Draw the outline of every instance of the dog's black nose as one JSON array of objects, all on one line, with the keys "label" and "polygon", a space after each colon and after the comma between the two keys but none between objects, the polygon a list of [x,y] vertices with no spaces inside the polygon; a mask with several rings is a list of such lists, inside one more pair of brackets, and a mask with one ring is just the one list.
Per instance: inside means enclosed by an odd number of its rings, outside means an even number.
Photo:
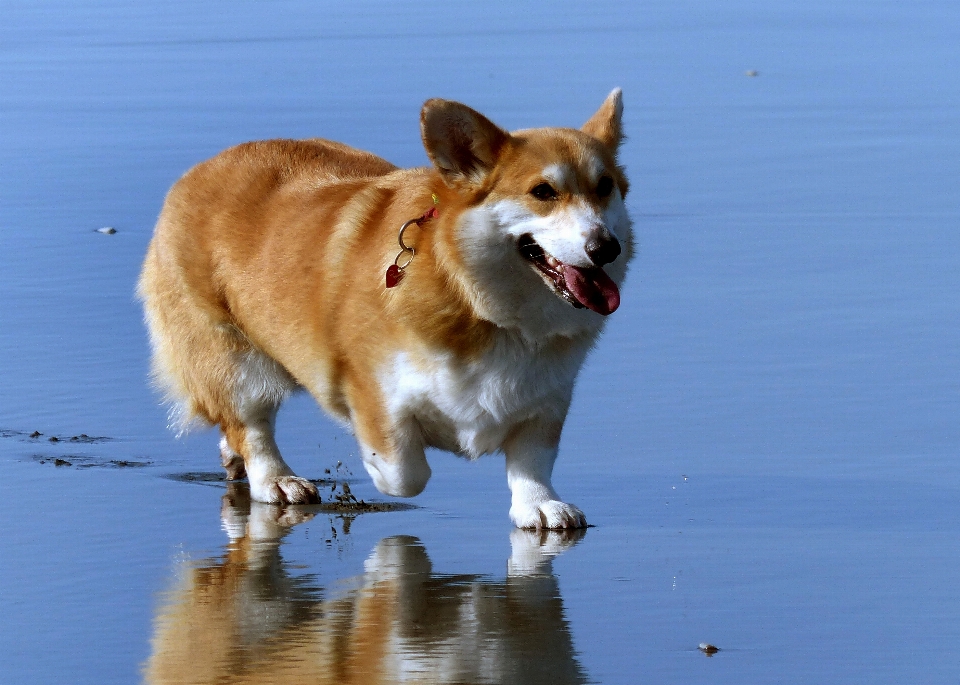
[{"label": "dog's black nose", "polygon": [[621,252],[620,242],[605,229],[597,235],[590,238],[586,244],[585,249],[589,257],[598,267],[615,261]]}]

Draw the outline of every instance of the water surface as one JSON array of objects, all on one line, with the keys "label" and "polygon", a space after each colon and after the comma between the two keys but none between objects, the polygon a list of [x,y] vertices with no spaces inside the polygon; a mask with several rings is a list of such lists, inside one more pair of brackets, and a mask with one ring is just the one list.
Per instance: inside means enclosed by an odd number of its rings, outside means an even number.
[{"label": "water surface", "polygon": [[[0,544],[0,683],[267,682],[297,673],[324,682],[641,682],[955,682],[959,671],[959,424],[960,204],[960,8],[949,2],[680,2],[459,5],[363,3],[335,6],[304,2],[142,5],[11,1],[0,26]],[[260,138],[324,136],[369,149],[400,165],[426,164],[418,133],[418,107],[433,95],[465,101],[507,128],[582,124],[614,86],[624,87],[628,139],[623,148],[639,250],[622,304],[581,376],[557,463],[556,486],[596,524],[580,540],[513,532],[501,457],[471,463],[431,453],[434,478],[412,510],[347,517],[321,512],[301,516],[251,505],[216,479],[178,477],[216,472],[216,435],[205,432],[174,441],[146,380],[148,349],[132,287],[166,188],[191,165],[236,142]],[[352,440],[300,396],[279,415],[279,444],[298,473],[319,479],[340,460],[358,497],[378,498],[362,473]],[[721,648],[712,658],[696,649],[701,642]]]}]

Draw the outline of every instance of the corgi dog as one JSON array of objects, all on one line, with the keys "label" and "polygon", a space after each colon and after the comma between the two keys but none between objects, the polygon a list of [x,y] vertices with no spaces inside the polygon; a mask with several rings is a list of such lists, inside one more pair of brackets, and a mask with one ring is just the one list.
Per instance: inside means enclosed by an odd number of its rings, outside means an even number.
[{"label": "corgi dog", "polygon": [[432,168],[401,169],[372,154],[327,140],[274,140],[237,145],[188,171],[169,191],[147,253],[138,286],[153,349],[153,376],[184,426],[196,418],[221,428],[220,457],[230,479],[248,477],[253,499],[265,503],[304,504],[318,501],[317,488],[286,465],[274,440],[275,416],[286,396],[301,388],[356,434],[363,464],[381,493],[405,498],[422,492],[431,474],[424,448],[433,446],[471,458],[502,451],[512,496],[509,516],[518,528],[555,529],[587,526],[584,514],[554,491],[551,476],[576,376],[609,315],[616,310],[632,249],[631,223],[624,202],[629,184],[617,158],[622,136],[622,96],[616,88],[581,129],[543,128],[507,132],[465,104],[439,99],[427,100],[420,113],[421,134]]}]

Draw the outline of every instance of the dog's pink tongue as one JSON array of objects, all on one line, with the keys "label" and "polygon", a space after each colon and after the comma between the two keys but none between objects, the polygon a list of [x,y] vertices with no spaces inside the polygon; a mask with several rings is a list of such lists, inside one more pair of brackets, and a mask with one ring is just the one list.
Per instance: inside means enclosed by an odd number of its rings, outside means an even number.
[{"label": "dog's pink tongue", "polygon": [[620,303],[620,294],[617,286],[601,268],[592,268],[586,269],[562,263],[561,271],[566,288],[571,292],[578,301],[586,307],[604,316],[609,315],[617,309]]}]

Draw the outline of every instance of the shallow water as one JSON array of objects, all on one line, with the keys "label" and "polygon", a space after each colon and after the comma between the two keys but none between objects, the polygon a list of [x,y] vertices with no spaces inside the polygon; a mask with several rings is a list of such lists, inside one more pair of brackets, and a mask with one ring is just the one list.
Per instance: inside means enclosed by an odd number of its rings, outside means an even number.
[{"label": "shallow water", "polygon": [[[306,2],[139,5],[8,1],[0,33],[0,605],[0,683],[261,682],[300,675],[324,682],[805,682],[955,682],[958,675],[960,479],[957,475],[960,315],[960,6],[947,2],[679,2],[483,5],[354,3],[333,8]],[[216,473],[216,435],[200,433],[175,441],[145,380],[148,349],[132,287],[164,192],[186,168],[233,143],[257,138],[325,136],[371,150],[401,165],[424,164],[416,113],[432,95],[464,100],[508,128],[581,124],[616,84],[625,88],[629,203],[641,247],[620,308],[581,376],[557,464],[556,485],[596,525],[578,539],[513,532],[501,457],[471,463],[431,453],[434,478],[413,510],[347,516],[315,511],[309,520],[253,504],[218,480],[177,475]],[[381,500],[362,474],[351,439],[299,396],[279,416],[279,444],[298,473],[320,479],[341,460],[358,497]],[[697,649],[701,642],[721,648],[712,658]]]}]

